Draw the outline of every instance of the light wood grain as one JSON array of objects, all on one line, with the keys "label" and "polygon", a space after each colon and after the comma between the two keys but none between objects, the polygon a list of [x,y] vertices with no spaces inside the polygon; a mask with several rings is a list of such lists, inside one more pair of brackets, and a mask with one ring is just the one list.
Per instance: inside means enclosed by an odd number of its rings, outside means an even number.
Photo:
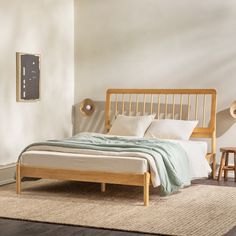
[{"label": "light wood grain", "polygon": [[173,94],[172,103],[173,104],[172,109],[172,119],[175,119],[175,94]]},{"label": "light wood grain", "polygon": [[130,93],[129,100],[129,115],[131,115],[132,109],[132,95]]},{"label": "light wood grain", "polygon": [[188,115],[187,119],[190,120],[190,94],[188,94]]},{"label": "light wood grain", "polygon": [[[139,95],[136,95],[136,115],[138,115],[139,109]],[[110,123],[109,126],[110,128]]]},{"label": "light wood grain", "polygon": [[161,97],[159,93],[158,98],[158,119],[160,119],[160,105],[161,105],[160,101]]},{"label": "light wood grain", "polygon": [[142,186],[144,189],[144,205],[147,206],[149,202],[149,193],[150,177],[150,173],[136,173],[138,174],[132,173],[113,173],[107,172],[87,171],[83,171],[68,169],[41,168],[21,165],[18,162],[17,167],[17,174],[16,179],[17,177],[16,191],[19,195],[21,191],[21,178],[24,177],[42,178],[46,179],[69,180],[79,181],[86,182],[94,182],[101,183],[101,191],[105,193],[105,183],[117,184],[121,184],[135,186]]},{"label": "light wood grain", "polygon": [[[198,96],[201,95],[205,96],[206,95],[211,95],[210,118],[209,127],[199,127],[195,128],[192,134],[192,137],[199,138],[212,138],[212,152],[214,153],[216,152],[215,139],[215,132],[216,124],[215,126],[216,118],[216,91],[213,89],[108,89],[107,94],[105,122],[107,129],[109,130],[111,125],[110,120],[110,105],[109,107],[110,96],[114,94],[136,94],[136,115],[138,112],[138,105],[139,103],[138,98],[140,94],[153,95],[158,95],[157,108],[157,118],[160,119],[160,111],[161,107],[160,100],[160,95],[165,95],[165,109],[164,113],[166,114],[167,110],[167,95],[171,94],[174,95],[180,95],[180,116],[182,119],[182,111],[183,95],[188,95],[188,119],[190,119],[190,95],[195,95],[195,118],[198,118]],[[175,104],[173,99],[173,105]],[[172,111],[173,114],[173,108]]]},{"label": "light wood grain", "polygon": [[183,110],[183,94],[181,94],[180,97],[180,120],[182,120]]},{"label": "light wood grain", "polygon": [[21,169],[20,164],[17,164],[16,167],[16,193],[19,194],[21,193],[21,171],[20,173]]},{"label": "light wood grain", "polygon": [[164,115],[165,119],[167,118],[168,106],[168,96],[166,93],[165,98],[165,111]]},{"label": "light wood grain", "polygon": [[122,115],[124,115],[125,109],[125,98],[123,93],[122,98]]},{"label": "light wood grain", "polygon": [[69,180],[82,181],[87,182],[108,183],[117,184],[121,184],[139,186],[143,186],[143,174],[127,173],[115,173],[105,172],[89,171],[85,171],[66,169],[41,168],[28,166],[22,166],[21,164],[20,169],[21,177],[26,177],[24,176],[30,177],[50,179]]},{"label": "light wood grain", "polygon": [[150,109],[150,113],[153,114],[153,94],[151,94],[151,100]]},{"label": "light wood grain", "polygon": [[145,115],[146,111],[146,94],[144,94],[143,101],[143,115]]},{"label": "light wood grain", "polygon": [[144,191],[143,189],[144,193],[144,205],[147,206],[149,205],[149,194],[150,178],[150,173],[146,173],[145,172],[143,181]]},{"label": "light wood grain", "polygon": [[196,94],[195,99],[195,120],[198,120],[198,94]]},{"label": "light wood grain", "polygon": [[204,94],[203,101],[203,118],[202,127],[205,127],[206,111],[206,94]]},{"label": "light wood grain", "polygon": [[188,94],[212,94],[212,95],[216,94],[216,90],[214,89],[108,89],[107,92],[109,94],[165,94]]}]

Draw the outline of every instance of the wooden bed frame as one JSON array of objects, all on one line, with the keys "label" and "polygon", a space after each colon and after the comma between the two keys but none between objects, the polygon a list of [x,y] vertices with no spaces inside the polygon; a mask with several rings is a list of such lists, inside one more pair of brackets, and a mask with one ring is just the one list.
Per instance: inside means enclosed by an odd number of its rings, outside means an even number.
[{"label": "wooden bed frame", "polygon": [[[215,179],[215,168],[216,164],[215,160],[216,144],[216,91],[213,89],[108,89],[106,95],[105,127],[108,131],[111,127],[112,111],[115,116],[119,113],[124,114],[130,114],[134,111],[136,115],[145,114],[157,113],[157,119],[159,119],[162,113],[161,109],[164,105],[164,118],[166,118],[172,114],[172,118],[176,117],[176,113],[180,119],[195,120],[199,120],[199,124],[192,134],[193,138],[211,138],[211,151],[206,157],[208,161],[212,163],[212,175]],[[129,173],[114,173],[91,171],[86,171],[62,169],[43,168],[39,168],[21,165],[18,160],[16,171],[16,190],[17,194],[21,194],[21,181],[22,177],[32,177],[50,179],[83,181],[101,183],[101,191],[105,192],[105,183],[120,184],[138,186],[142,186],[143,188],[144,205],[148,207],[149,201],[149,195],[150,175],[149,171],[143,174]],[[183,105],[187,106],[187,112],[184,119],[183,109]],[[206,126],[206,116],[209,115],[209,122]],[[210,100],[210,105],[208,111],[206,103]],[[202,107],[198,106],[201,100]],[[142,97],[143,101],[140,101],[140,97]],[[115,102],[112,102],[112,98],[114,98]],[[202,121],[200,122],[200,116],[201,115]],[[171,99],[171,103],[167,101]]]}]

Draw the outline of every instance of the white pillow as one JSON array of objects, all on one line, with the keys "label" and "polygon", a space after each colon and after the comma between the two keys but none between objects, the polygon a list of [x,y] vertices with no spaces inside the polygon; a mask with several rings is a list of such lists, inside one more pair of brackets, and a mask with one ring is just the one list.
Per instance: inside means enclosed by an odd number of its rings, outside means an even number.
[{"label": "white pillow", "polygon": [[123,136],[132,136],[143,137],[147,129],[150,125],[151,123],[154,119],[156,115],[157,114],[152,114],[154,115],[140,116],[132,116],[118,115],[114,122],[113,123],[111,128],[108,134],[112,135]]},{"label": "white pillow", "polygon": [[198,121],[175,120],[168,119],[164,119],[162,120],[155,120],[153,121],[148,129],[145,134],[145,138],[151,138],[170,139],[189,140],[190,137],[194,129],[197,125]]}]

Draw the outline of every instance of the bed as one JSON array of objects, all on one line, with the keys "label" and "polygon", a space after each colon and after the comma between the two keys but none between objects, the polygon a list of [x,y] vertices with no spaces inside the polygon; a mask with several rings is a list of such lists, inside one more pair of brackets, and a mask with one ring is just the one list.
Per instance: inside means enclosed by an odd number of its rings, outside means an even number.
[{"label": "bed", "polygon": [[[58,147],[58,145],[48,146],[46,142],[28,148],[22,152],[17,164],[16,177],[16,188],[17,194],[21,194],[21,181],[23,177],[28,177],[52,179],[81,181],[101,183],[101,190],[105,191],[106,183],[131,185],[136,186],[142,186],[144,190],[144,204],[146,207],[149,203],[149,188],[151,181],[154,187],[159,185],[161,174],[155,168],[149,155],[141,154],[135,151],[131,152],[124,150],[115,152],[110,150],[96,150],[79,148],[72,148],[69,146]],[[193,119],[199,121],[198,126],[194,130],[191,137],[195,139],[210,139],[210,145],[201,140],[193,140],[188,141],[178,140],[167,140],[170,145],[180,145],[187,154],[191,170],[191,179],[202,177],[206,177],[210,170],[208,163],[212,163],[212,177],[215,178],[215,152],[216,146],[215,125],[216,103],[216,91],[213,89],[108,89],[106,95],[105,128],[109,131],[115,117],[120,114],[136,116],[156,113],[156,119],[170,119],[189,120]],[[122,137],[119,141],[125,142],[129,139],[137,143],[135,137]],[[102,139],[111,140],[111,135],[101,135]],[[88,134],[93,138],[99,139],[100,135],[96,134]],[[151,145],[156,145],[155,141],[144,140]],[[87,134],[77,136],[84,138]]]}]

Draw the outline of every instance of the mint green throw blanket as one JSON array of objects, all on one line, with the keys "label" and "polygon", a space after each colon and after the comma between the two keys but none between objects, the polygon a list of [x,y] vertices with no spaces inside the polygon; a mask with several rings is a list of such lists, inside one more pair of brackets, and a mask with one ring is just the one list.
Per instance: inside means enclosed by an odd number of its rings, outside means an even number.
[{"label": "mint green throw blanket", "polygon": [[132,139],[128,138],[113,136],[96,134],[92,133],[81,133],[73,137],[61,140],[51,140],[43,142],[38,143],[34,143],[25,148],[22,153],[36,146],[52,146],[69,148],[78,149],[86,149],[100,151],[106,151],[122,153],[122,152],[137,153],[143,153],[147,154],[153,158],[158,174],[160,181],[160,194],[164,196],[179,190],[181,187],[190,185],[190,180],[189,163],[187,155],[181,146],[178,144],[168,141],[149,139],[136,138]]}]

